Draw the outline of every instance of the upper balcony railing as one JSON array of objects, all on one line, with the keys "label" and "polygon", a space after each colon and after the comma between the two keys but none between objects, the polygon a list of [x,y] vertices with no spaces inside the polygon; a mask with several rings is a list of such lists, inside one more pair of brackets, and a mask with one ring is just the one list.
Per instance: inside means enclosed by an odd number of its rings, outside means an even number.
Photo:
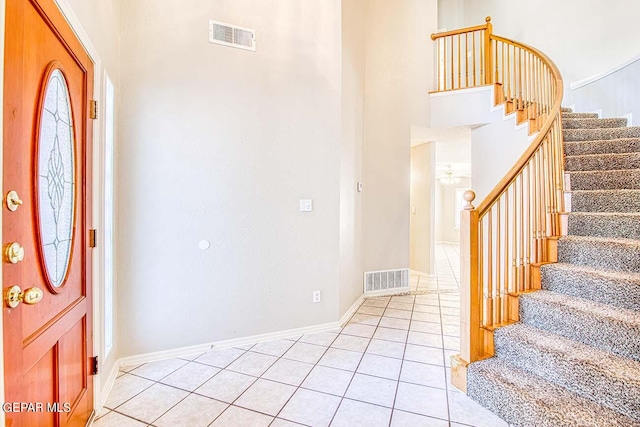
[{"label": "upper balcony railing", "polygon": [[466,364],[493,355],[493,332],[496,327],[518,320],[518,294],[534,289],[532,268],[542,263],[555,261],[557,256],[552,243],[560,233],[560,213],[564,212],[564,183],[561,111],[563,84],[559,70],[545,54],[532,47],[492,34],[492,25],[488,17],[484,25],[435,34],[431,37],[437,44],[437,91],[448,91],[486,85],[495,86],[495,104],[505,104],[505,113],[515,113],[519,123],[528,122],[531,134],[538,132],[532,142],[515,164],[477,208],[472,205],[476,194],[469,190],[464,196],[468,203],[462,214],[461,231],[461,353],[452,365],[454,385],[466,390]]}]

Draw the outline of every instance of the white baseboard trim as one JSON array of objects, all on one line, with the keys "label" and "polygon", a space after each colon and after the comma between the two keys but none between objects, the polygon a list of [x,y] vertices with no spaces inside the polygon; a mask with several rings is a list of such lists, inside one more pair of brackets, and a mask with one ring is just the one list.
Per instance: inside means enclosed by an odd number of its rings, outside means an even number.
[{"label": "white baseboard trim", "polygon": [[344,314],[341,318],[339,322],[341,326],[344,326],[350,319],[364,301],[365,297],[363,293],[360,296],[354,303]]},{"label": "white baseboard trim", "polygon": [[373,291],[365,293],[364,296],[366,298],[375,297],[386,296],[395,295],[395,294],[408,292],[410,291],[410,287],[406,287],[389,289],[385,290]]},{"label": "white baseboard trim", "polygon": [[99,395],[98,402],[94,406],[96,417],[104,406],[107,400],[109,395],[113,388],[118,373],[121,366],[120,360],[116,360],[111,370],[106,377],[105,382],[106,386],[102,387],[101,394]]},{"label": "white baseboard trim", "polygon": [[617,72],[639,60],[640,60],[640,55],[637,55],[632,58],[616,66],[611,69],[606,71],[584,79],[570,83],[569,87],[571,91],[575,90],[599,80]]},{"label": "white baseboard trim", "polygon": [[364,300],[364,295],[361,295],[340,319],[338,322],[332,322],[311,326],[286,330],[263,334],[215,342],[208,343],[185,347],[125,357],[119,359],[117,365],[120,366],[144,363],[166,359],[187,356],[217,349],[222,349],[247,345],[270,340],[295,337],[306,334],[329,331],[340,327],[349,320],[351,316],[355,313]]}]

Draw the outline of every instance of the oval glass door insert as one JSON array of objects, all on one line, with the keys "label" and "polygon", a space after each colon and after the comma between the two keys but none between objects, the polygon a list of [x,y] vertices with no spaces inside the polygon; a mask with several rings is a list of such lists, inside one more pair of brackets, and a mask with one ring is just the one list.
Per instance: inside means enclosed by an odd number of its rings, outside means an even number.
[{"label": "oval glass door insert", "polygon": [[49,283],[53,288],[59,288],[63,284],[70,263],[74,226],[75,182],[74,145],[73,127],[70,101],[67,83],[63,73],[58,69],[54,69],[47,79],[41,113],[37,157],[37,182],[38,212],[41,254]]}]

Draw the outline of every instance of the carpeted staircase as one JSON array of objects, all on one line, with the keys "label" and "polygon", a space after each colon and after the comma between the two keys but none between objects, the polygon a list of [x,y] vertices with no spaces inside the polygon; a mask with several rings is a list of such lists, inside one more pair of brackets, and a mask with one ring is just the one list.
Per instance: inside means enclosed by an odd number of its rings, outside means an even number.
[{"label": "carpeted staircase", "polygon": [[568,218],[568,235],[558,241],[558,262],[541,267],[542,290],[520,296],[520,322],[495,330],[495,357],[471,364],[468,369],[467,394],[514,426],[549,427],[579,426],[624,427],[640,426],[640,127],[627,127],[626,119],[598,119],[596,114],[573,113],[563,108],[565,163],[571,194],[571,212]]}]

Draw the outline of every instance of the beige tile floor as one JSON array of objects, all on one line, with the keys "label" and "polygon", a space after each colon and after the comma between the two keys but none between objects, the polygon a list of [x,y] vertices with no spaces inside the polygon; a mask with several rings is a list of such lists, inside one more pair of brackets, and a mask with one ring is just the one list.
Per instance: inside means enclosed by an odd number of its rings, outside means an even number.
[{"label": "beige tile floor", "polygon": [[454,389],[448,382],[449,356],[457,352],[459,345],[458,247],[453,245],[437,245],[436,275],[430,276],[415,272],[411,274],[412,294],[367,299],[343,329],[204,353],[193,356],[123,367],[112,391],[94,427],[154,426],[158,427],[239,426],[389,426],[393,427],[450,426],[503,427],[508,425]]}]

